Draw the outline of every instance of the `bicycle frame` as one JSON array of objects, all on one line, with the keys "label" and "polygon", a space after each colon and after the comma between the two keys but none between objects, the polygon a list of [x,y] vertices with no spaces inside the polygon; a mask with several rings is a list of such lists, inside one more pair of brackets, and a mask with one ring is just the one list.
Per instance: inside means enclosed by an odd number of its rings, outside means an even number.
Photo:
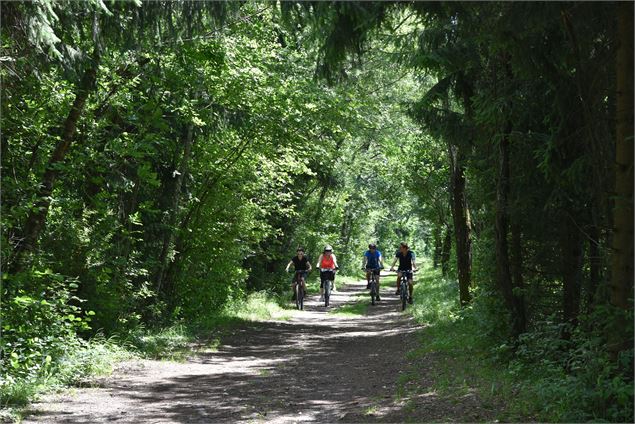
[{"label": "bicycle frame", "polygon": [[400,294],[402,305],[402,310],[406,309],[409,294],[408,287],[409,289],[408,279],[413,275],[412,271],[398,271],[401,272],[400,283]]},{"label": "bicycle frame", "polygon": [[370,271],[370,291],[371,301],[372,305],[375,305],[376,298],[379,294],[378,287],[378,283],[377,276],[374,272],[380,270],[380,268],[368,268],[365,270]]},{"label": "bicycle frame", "polygon": [[[325,280],[324,279],[324,283],[323,287],[324,291],[324,295],[325,307],[329,306],[330,299],[330,295],[332,288],[333,280],[327,280],[329,279]],[[320,268],[321,273],[322,272],[333,272],[333,276],[334,275],[336,270],[334,269]]]},{"label": "bicycle frame", "polygon": [[293,289],[295,293],[296,302],[296,306],[298,310],[303,310],[305,291],[305,286],[304,288],[306,278],[307,270],[296,270],[294,274],[293,281]]}]

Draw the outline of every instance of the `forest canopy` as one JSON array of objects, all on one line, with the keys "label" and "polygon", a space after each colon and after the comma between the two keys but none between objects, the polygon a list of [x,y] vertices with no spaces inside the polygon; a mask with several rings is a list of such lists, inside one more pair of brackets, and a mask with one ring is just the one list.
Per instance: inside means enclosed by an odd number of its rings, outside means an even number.
[{"label": "forest canopy", "polygon": [[578,419],[632,420],[633,357],[633,4],[628,2],[144,2],[43,0],[31,2],[2,2],[1,133],[2,387],[46,375],[77,344],[98,334],[125,337],[141,328],[164,327],[179,323],[205,328],[222,309],[251,293],[286,294],[290,286],[282,270],[300,245],[314,262],[325,244],[333,245],[343,274],[356,275],[368,244],[374,241],[390,261],[401,241],[409,243],[421,263],[438,269],[454,289],[457,312],[477,314],[478,328],[491,347],[504,345],[508,359],[521,356],[529,362],[547,358],[570,375],[614,390]]}]

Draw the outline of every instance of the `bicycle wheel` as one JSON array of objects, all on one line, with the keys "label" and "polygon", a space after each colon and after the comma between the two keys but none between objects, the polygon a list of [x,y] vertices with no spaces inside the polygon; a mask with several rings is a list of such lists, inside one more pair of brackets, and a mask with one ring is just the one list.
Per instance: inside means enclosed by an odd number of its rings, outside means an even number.
[{"label": "bicycle wheel", "polygon": [[403,312],[406,308],[407,302],[407,294],[408,292],[407,287],[406,285],[402,283],[401,288],[401,294],[402,306],[402,310]]},{"label": "bicycle wheel", "polygon": [[371,290],[370,294],[371,298],[371,303],[374,307],[375,304],[376,298],[376,283],[375,281],[371,281]]},{"label": "bicycle wheel", "polygon": [[298,300],[299,298],[298,304],[299,310],[303,310],[303,305],[305,294],[303,287],[300,287],[298,291]]},{"label": "bicycle wheel", "polygon": [[301,303],[300,296],[302,291],[300,285],[298,284],[296,284],[294,288],[296,308],[298,309],[302,308],[300,307]]},{"label": "bicycle wheel", "polygon": [[328,307],[329,305],[330,296],[331,288],[331,283],[330,281],[326,281],[324,287],[324,295],[325,307]]}]

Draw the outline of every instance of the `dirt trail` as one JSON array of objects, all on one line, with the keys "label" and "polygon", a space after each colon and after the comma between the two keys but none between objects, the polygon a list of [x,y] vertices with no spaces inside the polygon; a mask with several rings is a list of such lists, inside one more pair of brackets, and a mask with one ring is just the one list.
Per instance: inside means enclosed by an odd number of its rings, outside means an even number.
[{"label": "dirt trail", "polygon": [[[270,321],[250,324],[222,338],[222,343],[217,352],[196,354],[184,363],[153,361],[137,361],[124,364],[111,376],[100,381],[99,387],[77,389],[63,395],[52,395],[35,404],[24,422],[91,423],[120,422],[163,423],[254,422],[370,422],[479,421],[487,418],[478,414],[478,405],[474,410],[474,398],[460,404],[439,397],[433,392],[420,394],[407,405],[405,399],[395,400],[398,376],[414,366],[406,357],[406,352],[415,347],[418,339],[414,333],[420,329],[410,317],[400,312],[400,304],[392,288],[382,288],[382,300],[364,316],[340,315],[327,312],[315,295],[306,301],[305,309],[286,322]],[[341,305],[355,300],[355,296],[365,290],[365,282],[343,287],[333,295],[331,311]],[[416,365],[423,377],[417,384],[425,386],[425,367],[432,366],[423,362]]]}]

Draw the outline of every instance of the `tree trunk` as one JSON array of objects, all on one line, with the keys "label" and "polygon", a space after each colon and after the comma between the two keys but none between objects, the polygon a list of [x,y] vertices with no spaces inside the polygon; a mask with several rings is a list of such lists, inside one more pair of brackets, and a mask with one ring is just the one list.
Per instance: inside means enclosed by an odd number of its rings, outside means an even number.
[{"label": "tree trunk", "polygon": [[456,146],[449,145],[449,152],[451,171],[452,212],[454,225],[459,286],[460,303],[463,307],[470,302],[471,298],[469,291],[471,276],[471,239],[470,218],[465,191],[466,182],[464,172],[464,159],[460,149]]},{"label": "tree trunk", "polygon": [[[511,316],[513,324],[516,322],[516,312],[514,306],[513,286],[510,265],[508,243],[508,213],[509,181],[509,133],[511,130],[509,123],[499,144],[498,172],[497,185],[495,227],[495,241],[497,282]],[[513,325],[513,336],[519,336],[515,325]]]},{"label": "tree trunk", "polygon": [[[582,235],[572,217],[565,214],[561,220],[560,240],[561,258],[561,269],[563,285],[563,318],[565,323],[576,325],[580,307],[580,302],[583,256],[583,244]],[[565,330],[565,338],[568,338],[569,333]]]},{"label": "tree trunk", "polygon": [[442,246],[441,235],[441,231],[440,226],[435,226],[433,232],[434,230],[433,237],[434,241],[433,262],[433,268],[436,269],[438,268],[441,262]]},{"label": "tree trunk", "polygon": [[619,2],[618,7],[618,30],[617,67],[616,74],[617,78],[616,143],[615,172],[615,203],[613,213],[613,230],[610,293],[611,304],[625,310],[632,308],[633,286],[633,165],[633,136],[634,132],[633,121],[633,4],[629,2]]},{"label": "tree trunk", "polygon": [[450,266],[450,261],[452,242],[452,228],[450,225],[446,225],[445,234],[442,247],[441,258],[441,264],[442,274],[445,278],[449,276]]},{"label": "tree trunk", "polygon": [[12,274],[19,272],[23,269],[23,255],[33,250],[44,226],[50,205],[54,185],[59,173],[58,167],[63,162],[75,136],[78,122],[84,110],[85,104],[90,94],[94,90],[100,61],[99,47],[95,47],[94,53],[91,65],[85,70],[81,80],[78,84],[74,101],[64,123],[61,137],[50,158],[38,190],[37,200],[26,220],[22,234],[22,241],[14,248],[8,272]]},{"label": "tree trunk", "polygon": [[161,251],[158,260],[158,268],[155,275],[155,283],[157,294],[160,295],[166,272],[170,245],[172,244],[178,212],[183,180],[188,171],[192,145],[194,128],[193,124],[189,123],[186,128],[183,138],[183,153],[175,178],[169,197],[170,199],[168,209],[169,216],[163,234]]},{"label": "tree trunk", "polygon": [[592,310],[596,301],[596,295],[601,279],[602,272],[601,271],[602,265],[600,249],[600,232],[597,225],[593,225],[589,230],[588,252],[589,268],[589,283],[586,295],[587,310]]},{"label": "tree trunk", "polygon": [[523,264],[521,228],[512,218],[511,227],[510,261],[513,285],[514,288],[513,293],[515,316],[515,328],[519,334],[526,332],[527,324],[526,307],[524,293],[524,280],[522,272]]},{"label": "tree trunk", "polygon": [[320,193],[318,201],[316,210],[313,218],[314,222],[319,222],[320,219],[322,215],[323,208],[323,204],[329,189],[329,187],[328,182],[325,181],[320,191]]},{"label": "tree trunk", "polygon": [[[616,136],[615,179],[612,242],[610,293],[610,304],[623,311],[632,311],[633,305],[633,215],[633,142],[634,129],[633,118],[633,76],[633,2],[619,2],[618,6],[616,72]],[[629,325],[626,316],[618,314],[614,322],[608,328],[609,349],[613,359],[617,359],[619,352],[632,346],[632,332],[628,332]]]}]

